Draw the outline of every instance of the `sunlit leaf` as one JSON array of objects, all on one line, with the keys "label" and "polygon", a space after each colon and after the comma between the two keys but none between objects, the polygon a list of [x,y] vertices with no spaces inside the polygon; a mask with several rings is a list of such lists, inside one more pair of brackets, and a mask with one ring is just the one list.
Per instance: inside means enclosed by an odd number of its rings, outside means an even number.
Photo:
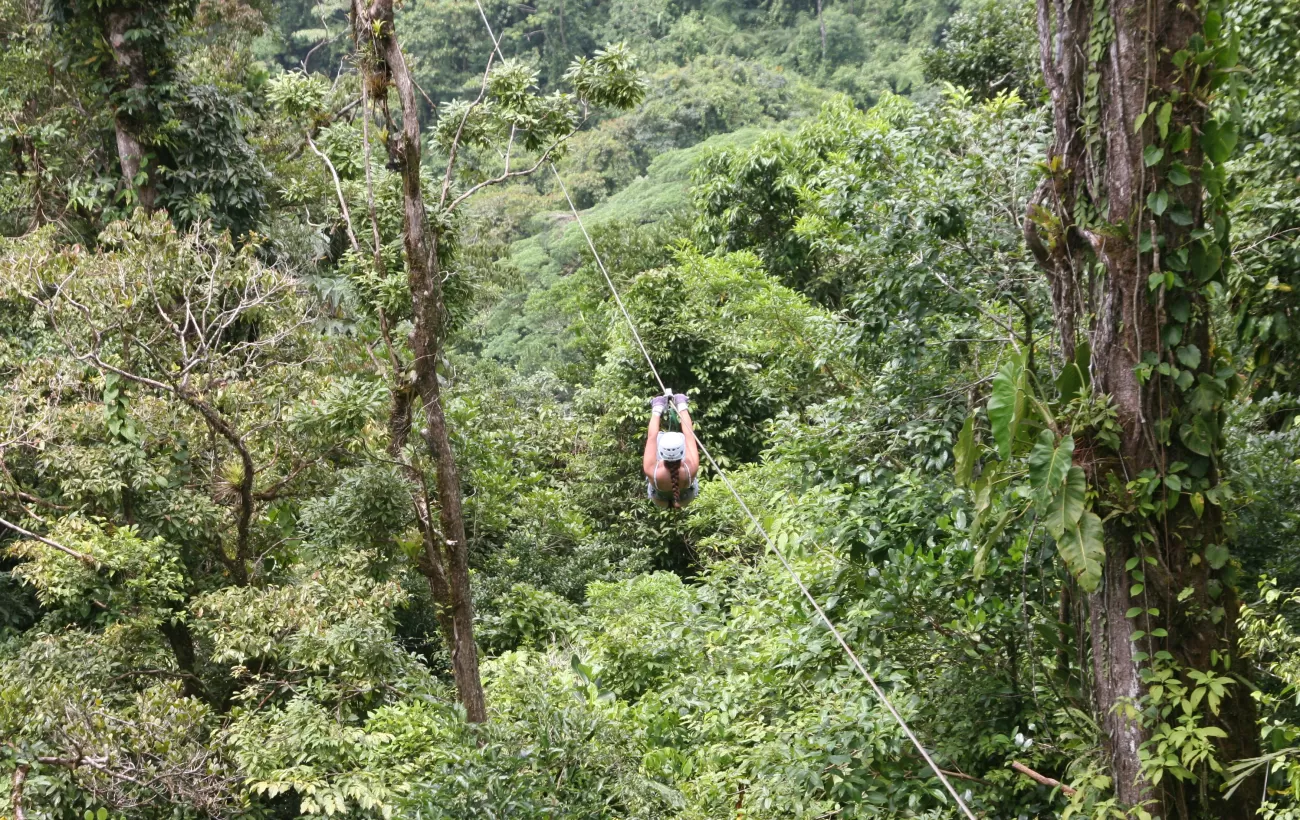
[{"label": "sunlit leaf", "polygon": [[1100,583],[1102,566],[1105,560],[1104,535],[1101,520],[1096,514],[1089,511],[1083,513],[1077,524],[1066,528],[1062,537],[1057,539],[1059,551],[1068,568],[1075,577],[1081,588],[1086,592],[1095,592]]}]

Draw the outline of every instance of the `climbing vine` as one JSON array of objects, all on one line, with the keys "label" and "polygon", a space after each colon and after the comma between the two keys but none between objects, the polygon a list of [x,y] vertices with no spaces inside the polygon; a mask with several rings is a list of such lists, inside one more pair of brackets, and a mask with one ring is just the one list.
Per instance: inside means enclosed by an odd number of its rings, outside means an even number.
[{"label": "climbing vine", "polygon": [[[1166,777],[1200,792],[1199,800],[1214,802],[1224,773],[1224,704],[1235,686],[1232,581],[1220,511],[1232,492],[1218,464],[1227,404],[1241,380],[1210,334],[1209,307],[1224,295],[1230,252],[1224,167],[1238,139],[1232,103],[1236,89],[1238,39],[1224,25],[1224,2],[1215,0],[1194,11],[1198,28],[1169,53],[1160,50],[1151,5],[1139,31],[1145,54],[1125,54],[1116,19],[1138,14],[1103,1],[1058,26],[1088,21],[1077,114],[1079,155],[1051,157],[1045,166],[1052,192],[1071,196],[1030,209],[1031,228],[1042,227],[1050,245],[1040,258],[1056,259],[1054,297],[1066,357],[1051,374],[1035,366],[1031,347],[1021,344],[993,375],[987,404],[967,419],[954,450],[958,483],[971,488],[976,515],[970,527],[980,574],[1008,521],[1032,516],[1052,541],[1073,583],[1094,597],[1090,630],[1095,662],[1110,675],[1119,656],[1145,690],[1137,699],[1119,690],[1098,701],[1110,734],[1133,730],[1139,755],[1127,769],[1137,784],[1124,801],[1141,817],[1164,814],[1163,801],[1186,806],[1185,792],[1165,786]],[[1124,107],[1109,99],[1126,92],[1120,61],[1145,68],[1144,109],[1122,124],[1129,135],[1113,133]],[[1164,9],[1160,26],[1186,25],[1187,10]],[[1085,341],[1069,338],[1079,313],[1088,323]],[[1075,796],[1076,807],[1098,804],[1085,788]],[[1106,561],[1122,561],[1124,576],[1106,572]],[[1098,624],[1117,618],[1128,623],[1097,633]],[[1214,636],[1200,645],[1179,636],[1199,633]],[[991,445],[979,448],[979,429],[986,425]],[[1116,657],[1111,647],[1125,641],[1133,646]],[[1141,140],[1138,150],[1123,149],[1134,136]],[[1052,210],[1066,205],[1072,222]]]}]

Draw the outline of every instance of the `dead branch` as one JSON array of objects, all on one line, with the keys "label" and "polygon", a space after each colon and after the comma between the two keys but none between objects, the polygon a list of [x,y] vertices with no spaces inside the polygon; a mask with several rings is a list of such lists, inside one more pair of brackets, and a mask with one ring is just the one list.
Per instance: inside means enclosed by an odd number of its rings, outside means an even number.
[{"label": "dead branch", "polygon": [[1041,774],[1031,769],[1018,761],[1013,761],[1010,765],[1014,770],[1027,777],[1043,785],[1054,788],[1060,789],[1062,793],[1068,796],[1072,796],[1076,793],[1076,789],[1064,784],[1057,780]]},{"label": "dead branch", "polygon": [[940,769],[941,773],[947,776],[988,786],[994,785],[988,781],[981,778],[955,771],[945,770]]},{"label": "dead branch", "polygon": [[86,565],[96,569],[100,567],[100,561],[89,555],[65,546],[48,538],[41,536],[4,519],[0,517],[0,524],[12,530],[29,539],[34,540],[70,556]]},{"label": "dead branch", "polygon": [[329,157],[319,150],[309,133],[305,137],[310,150],[322,160],[331,174],[337,198],[343,217],[350,244],[353,250],[360,256],[362,251],[353,229],[350,213],[345,196],[342,190],[340,178],[335,167]]},{"label": "dead branch", "polygon": [[489,55],[481,83],[479,94],[475,100],[464,112],[450,146],[446,168],[440,194],[439,203],[441,209],[445,204],[450,188],[453,171],[456,161],[461,137],[466,123],[473,110],[481,104],[486,94],[490,73],[497,50],[493,50]]},{"label": "dead branch", "polygon": [[447,207],[448,212],[454,211],[460,204],[484,188],[502,183],[510,179],[529,176],[536,172],[543,164],[547,163],[554,152],[577,132],[585,121],[585,117],[569,132],[558,138],[547,147],[539,158],[536,163],[526,169],[513,171],[508,170],[508,163],[505,171],[497,176],[475,184],[454,199]]}]

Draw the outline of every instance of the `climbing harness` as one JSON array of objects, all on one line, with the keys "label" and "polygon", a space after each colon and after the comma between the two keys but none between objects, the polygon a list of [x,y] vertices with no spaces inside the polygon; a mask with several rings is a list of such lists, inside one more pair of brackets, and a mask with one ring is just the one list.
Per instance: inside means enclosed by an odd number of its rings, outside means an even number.
[{"label": "climbing harness", "polygon": [[[684,507],[696,499],[699,493],[698,470],[693,475],[687,466],[683,465],[681,470],[685,475],[685,486],[679,486],[678,493],[675,499],[672,490],[663,490],[657,486],[654,479],[647,477],[647,497],[652,501],[670,506]],[[665,461],[661,456],[654,466],[657,474],[659,466]]]},{"label": "climbing harness", "polygon": [[[776,556],[788,574],[854,666],[861,675],[959,807],[968,820],[976,820],[975,815],[919,740],[888,697],[864,666],[838,629],[804,583],[798,573],[779,549],[702,441],[695,437],[697,445],[756,530],[764,539],[767,549]],[[673,393],[664,383],[594,244],[564,183],[553,163],[548,163],[593,256],[655,380],[668,397]],[[505,59],[480,0],[474,0],[498,57]]]}]

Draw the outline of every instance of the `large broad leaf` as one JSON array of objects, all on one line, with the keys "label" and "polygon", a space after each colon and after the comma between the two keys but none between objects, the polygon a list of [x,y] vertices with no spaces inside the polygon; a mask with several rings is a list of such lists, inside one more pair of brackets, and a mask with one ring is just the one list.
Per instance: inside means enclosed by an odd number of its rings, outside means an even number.
[{"label": "large broad leaf", "polygon": [[974,431],[974,417],[970,416],[965,421],[958,437],[954,450],[954,459],[955,481],[958,486],[965,486],[969,484],[972,476],[975,462]]},{"label": "large broad leaf", "polygon": [[1083,385],[1083,376],[1077,365],[1073,362],[1067,362],[1058,375],[1055,381],[1060,402],[1070,402],[1078,396]]},{"label": "large broad leaf", "polygon": [[1001,367],[993,380],[991,394],[987,407],[987,411],[1000,459],[1005,460],[1009,458],[1012,439],[1023,412],[1024,399],[1022,394],[1024,377],[1024,364],[1020,356],[1012,356]]},{"label": "large broad leaf", "polygon": [[1207,414],[1203,413],[1195,416],[1191,423],[1180,424],[1179,437],[1184,446],[1198,455],[1209,456],[1213,451],[1217,436],[1215,425]]},{"label": "large broad leaf", "polygon": [[1201,353],[1198,347],[1194,345],[1185,345],[1177,348],[1176,353],[1177,359],[1183,366],[1193,370],[1198,367],[1201,361]]},{"label": "large broad leaf", "polygon": [[1214,379],[1206,374],[1201,374],[1195,389],[1190,391],[1187,397],[1188,401],[1186,406],[1189,413],[1211,417],[1215,416],[1223,401],[1227,396],[1224,383]]},{"label": "large broad leaf", "polygon": [[1086,489],[1086,478],[1082,469],[1076,466],[1070,466],[1063,483],[1047,501],[1043,518],[1045,525],[1052,536],[1059,541],[1067,529],[1077,526],[1084,512],[1084,501]]},{"label": "large broad leaf", "polygon": [[1084,386],[1091,386],[1090,375],[1091,353],[1089,341],[1083,340],[1076,345],[1075,352],[1075,364],[1079,368],[1083,381]]},{"label": "large broad leaf", "polygon": [[1042,430],[1031,451],[1028,459],[1030,480],[1036,499],[1041,506],[1058,491],[1065,480],[1067,471],[1072,463],[1074,444],[1072,436],[1065,436],[1059,445],[1055,445],[1055,435],[1049,430]]},{"label": "large broad leaf", "polygon": [[1210,243],[1205,240],[1192,243],[1189,251],[1188,264],[1198,284],[1203,284],[1209,281],[1222,267],[1223,255],[1222,249],[1218,244]]},{"label": "large broad leaf", "polygon": [[1237,142],[1237,134],[1236,125],[1230,121],[1209,120],[1204,124],[1201,139],[1202,146],[1207,156],[1216,164],[1221,164],[1230,158]]},{"label": "large broad leaf", "polygon": [[1101,571],[1105,556],[1102,521],[1095,513],[1089,511],[1082,514],[1078,523],[1066,528],[1062,536],[1057,539],[1059,553],[1083,590],[1090,593],[1096,591],[1101,579]]},{"label": "large broad leaf", "polygon": [[[999,475],[999,462],[989,462],[983,469],[979,478],[974,481],[972,488],[974,492],[974,506],[977,516],[981,516],[990,509],[993,498],[993,490]],[[973,527],[973,532],[978,530],[978,527]]]},{"label": "large broad leaf", "polygon": [[987,569],[988,560],[993,547],[1003,532],[1013,513],[1013,509],[1005,509],[998,519],[981,539],[975,554],[973,564],[973,574],[976,579],[982,578]]},{"label": "large broad leaf", "polygon": [[1074,360],[1066,363],[1056,380],[1056,386],[1058,390],[1058,400],[1063,403],[1071,401],[1080,395],[1090,384],[1090,346],[1086,340],[1076,344]]}]

